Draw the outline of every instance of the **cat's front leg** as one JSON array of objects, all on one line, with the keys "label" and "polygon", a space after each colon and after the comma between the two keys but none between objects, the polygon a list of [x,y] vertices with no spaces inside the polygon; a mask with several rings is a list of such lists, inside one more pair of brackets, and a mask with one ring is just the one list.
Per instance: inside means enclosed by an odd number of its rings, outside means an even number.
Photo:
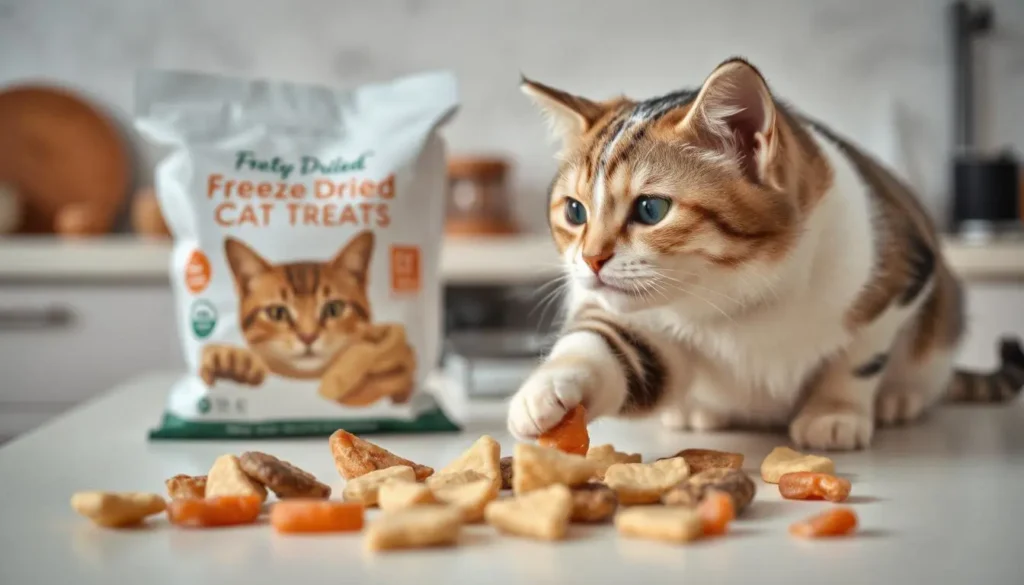
[{"label": "cat's front leg", "polygon": [[668,392],[671,375],[665,358],[666,348],[655,339],[615,320],[612,316],[596,310],[582,313],[568,326],[566,332],[557,342],[546,360],[530,375],[510,402],[507,426],[513,435],[522,440],[535,438],[558,423],[570,409],[581,404],[586,408],[589,421],[600,416],[645,414],[654,409]]}]

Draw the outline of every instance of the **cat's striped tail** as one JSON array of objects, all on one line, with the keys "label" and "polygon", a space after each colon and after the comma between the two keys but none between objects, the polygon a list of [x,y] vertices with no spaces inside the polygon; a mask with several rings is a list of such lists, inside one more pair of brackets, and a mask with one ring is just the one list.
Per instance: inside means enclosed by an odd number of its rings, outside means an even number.
[{"label": "cat's striped tail", "polygon": [[1005,402],[1016,398],[1024,387],[1024,352],[1017,338],[1004,338],[1000,344],[1000,365],[996,370],[986,373],[972,372],[961,370],[956,371],[949,387],[947,399],[953,402]]}]

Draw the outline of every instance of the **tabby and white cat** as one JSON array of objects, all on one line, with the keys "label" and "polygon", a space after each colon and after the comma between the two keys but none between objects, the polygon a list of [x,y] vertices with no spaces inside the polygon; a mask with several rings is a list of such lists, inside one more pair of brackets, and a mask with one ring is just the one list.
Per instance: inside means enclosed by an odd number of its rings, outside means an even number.
[{"label": "tabby and white cat", "polygon": [[527,440],[554,426],[570,408],[582,403],[591,417],[658,414],[669,427],[707,430],[730,426],[788,426],[791,439],[800,446],[818,449],[854,449],[869,446],[876,425],[910,422],[942,398],[992,402],[1015,397],[1024,383],[1024,355],[1016,341],[1004,341],[1001,368],[986,374],[954,371],[953,357],[964,328],[960,286],[942,257],[935,226],[907,187],[875,160],[822,125],[804,118],[774,99],[761,73],[746,61],[732,58],[715,69],[698,91],[682,91],[640,102],[623,98],[597,102],[524,79],[522,88],[549,116],[562,143],[559,172],[550,190],[550,230],[570,276],[564,330],[546,360],[527,380],[511,401],[507,424],[514,435]]}]

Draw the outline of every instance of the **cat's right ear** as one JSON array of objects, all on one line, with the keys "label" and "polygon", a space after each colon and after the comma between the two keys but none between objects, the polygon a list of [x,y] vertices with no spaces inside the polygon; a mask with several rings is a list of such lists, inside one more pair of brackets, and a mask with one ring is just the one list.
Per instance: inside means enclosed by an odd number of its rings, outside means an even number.
[{"label": "cat's right ear", "polygon": [[563,147],[570,147],[603,116],[607,110],[605,105],[562,91],[529,79],[523,75],[520,86],[521,91],[529,97],[545,115],[548,121],[553,135],[562,142]]},{"label": "cat's right ear", "polygon": [[236,283],[241,290],[247,290],[248,283],[252,278],[269,270],[271,266],[258,254],[239,240],[229,237],[224,242],[226,258],[233,274]]}]

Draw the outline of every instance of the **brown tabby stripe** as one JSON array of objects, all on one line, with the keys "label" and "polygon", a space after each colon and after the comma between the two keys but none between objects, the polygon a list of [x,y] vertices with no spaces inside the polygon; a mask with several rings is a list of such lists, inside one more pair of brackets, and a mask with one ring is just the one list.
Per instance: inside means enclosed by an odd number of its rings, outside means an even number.
[{"label": "brown tabby stripe", "polygon": [[362,320],[366,321],[370,321],[371,319],[368,309],[357,302],[349,301],[348,305]]},{"label": "brown tabby stripe", "polygon": [[667,368],[652,346],[632,332],[602,315],[593,313],[582,314],[579,319],[571,325],[570,331],[589,331],[601,336],[620,364],[627,381],[627,396],[620,412],[624,414],[637,414],[647,412],[654,408],[665,394],[667,383]]},{"label": "brown tabby stripe", "polygon": [[958,370],[950,384],[948,399],[954,402],[1003,402],[1016,398],[1024,387],[1024,354],[1017,340],[1004,340],[1001,344],[1001,365],[996,371],[989,373],[981,373]]},{"label": "brown tabby stripe", "polygon": [[313,293],[319,285],[320,279],[319,265],[312,263],[295,263],[293,264],[287,264],[283,266],[286,278],[296,295],[308,295]]},{"label": "brown tabby stripe", "polygon": [[702,205],[695,203],[685,203],[686,208],[701,216],[704,220],[712,224],[715,228],[726,236],[738,239],[758,240],[769,239],[777,236],[779,233],[773,230],[747,231],[733,225],[720,214],[716,211]]}]

